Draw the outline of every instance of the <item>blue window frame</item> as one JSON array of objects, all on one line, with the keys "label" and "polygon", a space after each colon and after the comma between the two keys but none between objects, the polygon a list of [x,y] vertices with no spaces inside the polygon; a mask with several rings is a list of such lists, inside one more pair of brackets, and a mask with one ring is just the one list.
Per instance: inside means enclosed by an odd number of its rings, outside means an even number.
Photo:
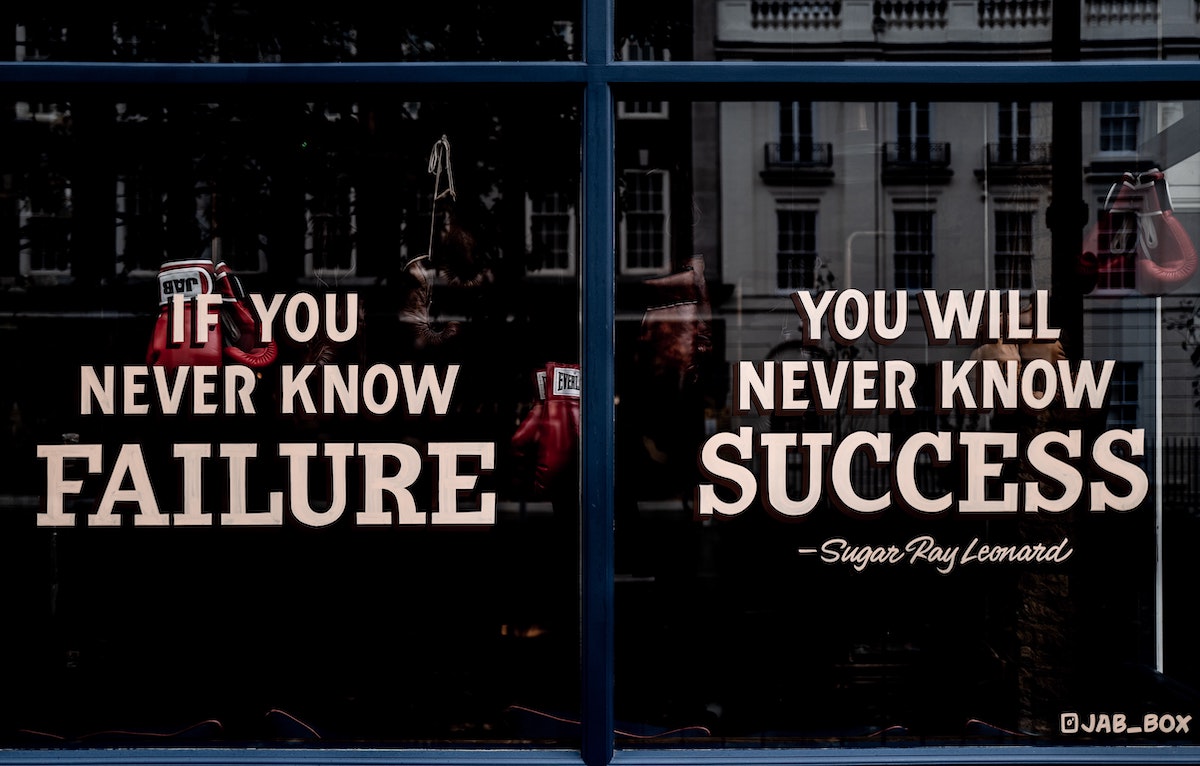
[{"label": "blue window frame", "polygon": [[778,85],[804,86],[816,97],[879,98],[900,89],[912,89],[914,97],[935,92],[939,100],[977,99],[982,91],[997,98],[1099,100],[1116,90],[1136,88],[1143,98],[1178,97],[1200,85],[1200,61],[986,63],[616,62],[613,53],[613,0],[584,0],[582,62],[208,65],[174,64],[0,63],[0,86],[86,84],[205,86],[257,86],[354,83],[460,86],[499,84],[530,88],[567,85],[581,88],[584,95],[581,277],[583,374],[582,446],[587,459],[582,460],[582,751],[516,751],[202,750],[0,751],[0,763],[317,763],[607,764],[674,763],[1196,763],[1200,758],[1196,747],[1003,747],[914,747],[847,752],[779,750],[649,751],[615,752],[613,729],[613,600],[614,372],[614,281],[616,257],[614,130],[614,96],[667,98],[668,93],[705,98],[743,98]]}]

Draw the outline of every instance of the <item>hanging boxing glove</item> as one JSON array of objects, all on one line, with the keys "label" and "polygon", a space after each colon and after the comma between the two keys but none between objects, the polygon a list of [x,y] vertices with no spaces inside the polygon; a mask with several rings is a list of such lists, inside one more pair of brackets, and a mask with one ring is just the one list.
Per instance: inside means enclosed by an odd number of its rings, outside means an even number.
[{"label": "hanging boxing glove", "polygon": [[538,453],[538,444],[545,412],[545,391],[546,369],[536,370],[533,376],[535,399],[530,408],[518,425],[510,440],[510,450],[514,463],[517,484],[524,488],[532,482],[532,476]]},{"label": "hanging boxing glove", "polygon": [[679,389],[698,380],[701,363],[712,352],[711,312],[704,275],[704,256],[696,255],[691,258],[685,268],[673,274],[648,280],[644,283],[651,293],[641,324],[638,351],[647,375],[652,378],[663,378]]},{"label": "hanging boxing glove", "polygon": [[438,270],[448,288],[477,288],[490,284],[494,277],[478,248],[477,240],[471,232],[460,224],[455,209],[451,207],[447,211],[438,244]]},{"label": "hanging boxing glove", "polygon": [[1146,295],[1162,295],[1178,289],[1195,275],[1197,268],[1197,253],[1193,243],[1173,211],[1165,174],[1156,169],[1142,174],[1139,178],[1138,191],[1140,198],[1137,257],[1135,263],[1136,285],[1139,292]]},{"label": "hanging boxing glove", "polygon": [[[459,334],[460,326],[458,322],[450,321],[439,327],[434,324],[431,314],[432,293],[431,274],[436,276],[440,267],[443,271],[442,278],[454,280],[456,285],[471,286],[474,241],[465,231],[449,225],[451,221],[437,212],[437,203],[444,198],[456,200],[448,137],[444,135],[433,145],[428,162],[428,171],[434,178],[428,247],[425,253],[412,259],[406,264],[399,281],[404,296],[399,316],[402,325],[407,328],[409,343],[415,351],[439,347]],[[435,244],[444,245],[448,236],[454,254],[449,264],[434,263],[433,253]],[[443,222],[440,236],[437,230],[439,219]],[[444,175],[447,187],[440,186]]]},{"label": "hanging boxing glove", "polygon": [[1125,274],[1132,271],[1137,241],[1137,178],[1131,173],[1125,173],[1120,181],[1112,185],[1098,213],[1096,222],[1085,232],[1081,253],[1076,265],[1076,273],[1082,294],[1090,293],[1097,288],[1122,287],[1128,283]]},{"label": "hanging boxing glove", "polygon": [[568,467],[576,463],[579,454],[581,381],[580,368],[576,365],[551,363],[546,366],[546,400],[537,439],[538,458],[534,473],[534,490],[537,495],[550,494],[557,486],[561,476],[568,475]]},{"label": "hanging boxing glove", "polygon": [[433,322],[430,311],[432,295],[431,279],[425,267],[426,256],[420,256],[410,261],[401,275],[400,284],[404,297],[399,313],[399,318],[408,335],[409,344],[417,351],[439,347],[457,335],[459,331],[459,322],[451,321],[439,327]]},{"label": "hanging boxing glove", "polygon": [[223,261],[215,266],[217,285],[223,299],[222,316],[225,334],[224,354],[229,362],[255,368],[263,368],[275,361],[278,353],[277,345],[273,339],[267,343],[260,343],[261,334],[260,325],[250,307],[239,279]]},{"label": "hanging boxing glove", "polygon": [[147,352],[147,364],[172,369],[182,366],[220,366],[223,358],[223,337],[219,314],[222,301],[216,290],[216,275],[211,261],[198,259],[169,261],[161,265],[158,275],[160,310]]}]

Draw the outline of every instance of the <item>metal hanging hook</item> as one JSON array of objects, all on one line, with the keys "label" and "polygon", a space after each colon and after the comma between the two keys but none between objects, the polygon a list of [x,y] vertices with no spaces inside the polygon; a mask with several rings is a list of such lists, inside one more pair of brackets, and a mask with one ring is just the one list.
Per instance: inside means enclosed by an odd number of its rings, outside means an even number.
[{"label": "metal hanging hook", "polygon": [[[439,140],[435,143],[431,151],[428,163],[428,172],[435,176],[434,187],[434,202],[447,195],[456,200],[456,193],[450,156],[450,144],[447,136],[443,134]],[[439,191],[442,172],[447,176],[447,189]]]},{"label": "metal hanging hook", "polygon": [[[450,142],[444,133],[431,149],[427,168],[428,172],[434,176],[434,185],[431,203],[429,244],[425,255],[432,263],[432,253],[437,221],[436,204],[438,200],[448,195],[451,199],[456,200],[456,196],[450,154]],[[446,189],[441,189],[441,180],[444,172],[447,184]]]}]

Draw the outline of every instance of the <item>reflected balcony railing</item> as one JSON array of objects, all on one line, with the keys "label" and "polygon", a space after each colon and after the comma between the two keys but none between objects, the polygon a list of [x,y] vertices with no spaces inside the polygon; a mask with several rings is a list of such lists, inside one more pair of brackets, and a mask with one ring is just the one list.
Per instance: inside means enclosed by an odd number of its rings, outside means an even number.
[{"label": "reflected balcony railing", "polygon": [[765,167],[769,170],[778,170],[812,168],[828,168],[832,166],[832,143],[800,142],[791,144],[785,143],[767,143],[764,148],[765,158]]},{"label": "reflected balcony railing", "polygon": [[764,145],[764,168],[760,175],[767,184],[825,185],[833,181],[833,144],[807,141],[768,143]]},{"label": "reflected balcony railing", "polygon": [[1053,4],[1050,0],[980,0],[978,7],[979,23],[981,27],[994,28],[998,27],[1007,28],[1047,27],[1051,24]]},{"label": "reflected balcony railing", "polygon": [[974,172],[976,177],[981,180],[988,179],[998,183],[1018,182],[1023,183],[1045,183],[1049,181],[1052,168],[1052,145],[1048,143],[1035,143],[1025,140],[1009,140],[986,144],[983,167],[976,168]]},{"label": "reflected balcony railing", "polygon": [[839,23],[841,11],[841,0],[830,2],[806,2],[800,0],[760,2],[756,0],[750,3],[751,19],[751,26],[756,29],[800,29],[830,27]]},{"label": "reflected balcony railing", "polygon": [[1084,19],[1089,24],[1110,24],[1115,25],[1135,23],[1145,24],[1158,22],[1161,4],[1153,0],[1087,0],[1084,4]]},{"label": "reflected balcony railing", "polygon": [[990,166],[1012,166],[1051,165],[1052,161],[1051,145],[1047,143],[1035,143],[1019,141],[987,143],[987,161]]},{"label": "reflected balcony railing", "polygon": [[948,2],[944,0],[877,0],[873,7],[873,15],[887,28],[927,29],[945,27],[947,23]]},{"label": "reflected balcony railing", "polygon": [[947,183],[953,175],[951,165],[951,145],[947,142],[936,142],[921,140],[916,142],[883,143],[881,151],[881,182],[886,183]]},{"label": "reflected balcony railing", "polygon": [[882,156],[885,169],[898,169],[914,167],[932,169],[945,169],[951,165],[951,146],[949,142],[918,141],[911,143],[884,143],[882,147]]}]

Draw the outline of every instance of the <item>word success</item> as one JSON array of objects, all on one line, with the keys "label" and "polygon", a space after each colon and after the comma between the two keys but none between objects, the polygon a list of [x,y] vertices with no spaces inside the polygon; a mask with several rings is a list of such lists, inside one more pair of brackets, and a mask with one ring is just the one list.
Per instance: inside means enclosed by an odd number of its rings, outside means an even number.
[{"label": "word success", "polygon": [[[752,428],[742,426],[737,433],[718,433],[706,442],[700,454],[700,471],[714,482],[697,487],[696,506],[700,516],[735,516],[750,508],[762,490],[762,505],[783,518],[807,517],[824,498],[844,513],[874,514],[896,505],[918,514],[940,514],[953,510],[965,514],[1068,511],[1088,492],[1087,508],[1092,512],[1134,510],[1147,497],[1149,479],[1136,460],[1145,454],[1145,429],[1112,429],[1098,436],[1085,452],[1081,430],[1039,432],[1019,455],[1017,433],[991,432],[919,432],[894,445],[891,433],[851,432],[834,445],[832,432],[760,433],[756,439]],[[957,463],[961,467],[962,490],[927,497],[917,482],[918,465]],[[855,485],[864,465],[888,472],[887,490],[875,496],[863,496]],[[1005,464],[1021,459],[1031,481],[1002,480]],[[758,476],[748,465],[758,463]]]}]

